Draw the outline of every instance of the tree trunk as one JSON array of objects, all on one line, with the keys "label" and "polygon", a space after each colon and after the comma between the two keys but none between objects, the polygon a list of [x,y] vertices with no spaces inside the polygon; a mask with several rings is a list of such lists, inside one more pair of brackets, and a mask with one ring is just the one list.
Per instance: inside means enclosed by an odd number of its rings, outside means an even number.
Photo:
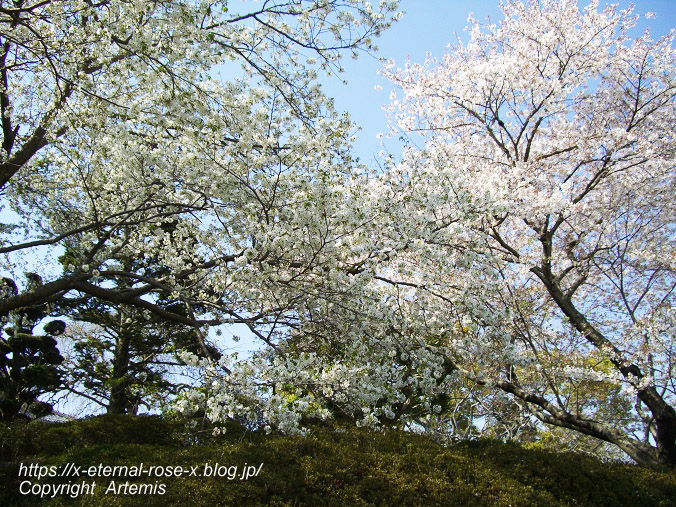
[{"label": "tree trunk", "polygon": [[128,375],[129,363],[129,359],[130,337],[123,327],[117,335],[113,361],[112,383],[107,411],[108,414],[125,414],[129,412],[130,404],[128,389],[129,385]]},{"label": "tree trunk", "polygon": [[[570,296],[565,294],[553,276],[550,267],[545,263],[542,267],[530,269],[543,283],[551,297],[576,330],[582,334],[591,344],[601,350],[607,347],[615,353],[615,358],[609,359],[618,371],[626,378],[642,379],[645,375],[636,364],[628,364],[619,359],[622,355],[621,351],[614,346],[611,341],[594,326],[587,319],[575,306]],[[654,463],[644,463],[657,465],[676,466],[676,410],[660,395],[655,387],[650,385],[638,390],[637,396],[653,415],[656,429],[655,439],[657,447],[648,446],[655,452]],[[607,440],[620,447],[638,462],[641,462],[617,441]],[[632,444],[634,439],[625,439]]]}]

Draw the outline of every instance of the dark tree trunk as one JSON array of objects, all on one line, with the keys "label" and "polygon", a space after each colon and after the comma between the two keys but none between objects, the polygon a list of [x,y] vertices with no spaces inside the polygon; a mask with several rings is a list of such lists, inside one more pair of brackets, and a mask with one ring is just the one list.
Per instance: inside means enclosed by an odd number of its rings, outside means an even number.
[{"label": "dark tree trunk", "polygon": [[128,413],[131,405],[128,392],[129,382],[128,378],[130,346],[130,337],[124,328],[117,336],[113,362],[113,369],[111,381],[111,388],[109,402],[107,408],[107,414],[124,414]]},{"label": "dark tree trunk", "polygon": [[[664,465],[672,467],[676,466],[676,410],[658,392],[654,386],[648,386],[638,390],[637,397],[653,415],[656,431],[654,435],[657,447],[648,446],[650,452],[646,454],[647,444],[640,443],[637,448],[640,452],[631,453],[629,449],[638,444],[628,437],[623,438],[621,443],[615,439],[604,439],[617,445],[638,462],[655,466]],[[615,357],[620,358],[622,354],[576,307],[572,300],[571,296],[564,293],[552,272],[550,267],[546,262],[540,267],[531,269],[543,283],[551,297],[578,332],[582,334],[591,344],[600,350],[607,348],[615,353]],[[614,366],[624,377],[642,379],[645,375],[637,365],[624,362],[620,359],[610,359]],[[579,427],[567,426],[579,430]]]}]

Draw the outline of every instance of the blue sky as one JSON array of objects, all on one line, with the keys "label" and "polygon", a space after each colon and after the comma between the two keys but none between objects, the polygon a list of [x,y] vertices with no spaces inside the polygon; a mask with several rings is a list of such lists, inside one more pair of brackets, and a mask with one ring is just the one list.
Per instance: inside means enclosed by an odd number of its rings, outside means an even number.
[{"label": "blue sky", "polygon": [[[401,0],[400,9],[405,12],[405,16],[377,40],[379,50],[376,56],[362,54],[358,60],[344,59],[343,64],[348,85],[343,85],[336,77],[323,79],[325,93],[335,99],[336,108],[340,111],[347,111],[355,123],[363,127],[355,144],[355,153],[366,164],[373,165],[380,149],[376,134],[387,131],[387,121],[381,106],[387,103],[393,86],[377,74],[382,65],[377,57],[393,58],[398,66],[403,66],[407,57],[416,62],[423,62],[428,52],[434,57],[442,57],[448,43],[456,40],[456,33],[463,41],[467,41],[467,34],[464,30],[470,10],[476,19],[484,21],[488,16],[495,24],[503,17],[498,7],[499,0]],[[664,35],[676,26],[676,0],[635,0],[635,12],[643,17],[636,29],[639,35],[646,26],[650,26],[653,38]],[[619,3],[621,9],[631,4],[626,0],[616,0],[609,2],[600,1],[602,6],[608,3]],[[656,19],[649,20],[647,25],[643,15],[649,11],[657,14]],[[583,7],[589,2],[580,0],[579,5]],[[380,91],[373,90],[376,85],[383,86]]]}]

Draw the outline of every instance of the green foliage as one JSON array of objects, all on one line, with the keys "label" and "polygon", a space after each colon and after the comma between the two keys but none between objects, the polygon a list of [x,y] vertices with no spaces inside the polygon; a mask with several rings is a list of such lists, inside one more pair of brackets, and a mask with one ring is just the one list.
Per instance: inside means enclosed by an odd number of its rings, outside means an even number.
[{"label": "green foliage", "polygon": [[[40,395],[55,391],[62,383],[60,364],[64,358],[60,355],[55,337],[63,334],[66,327],[64,321],[56,320],[47,323],[44,327],[45,334],[39,335],[34,334],[35,329],[49,314],[47,305],[35,305],[17,309],[4,316],[0,329],[0,420],[10,420],[16,417],[26,416],[39,417],[52,413],[52,404],[38,400]],[[17,286],[11,278],[1,278],[0,283],[0,297],[10,297],[18,294]],[[28,287],[38,287],[42,285],[41,277],[33,273],[26,273]]]},{"label": "green foliage", "polygon": [[[500,505],[524,506],[537,505],[670,505],[670,499],[676,496],[676,477],[673,473],[631,465],[602,463],[594,459],[573,454],[561,454],[493,441],[466,442],[449,448],[443,448],[427,437],[401,432],[374,433],[349,427],[313,427],[309,437],[293,437],[246,432],[234,425],[223,435],[206,439],[195,445],[189,445],[185,428],[181,422],[154,417],[103,416],[60,424],[14,422],[0,426],[0,447],[3,461],[9,462],[0,471],[0,480],[9,486],[0,495],[0,503],[7,505],[31,505],[30,498],[17,495],[19,462],[58,466],[70,462],[80,466],[99,465],[167,465],[198,466],[201,471],[206,463],[237,465],[240,471],[244,464],[263,465],[259,476],[247,480],[197,477],[165,478],[166,495],[103,495],[103,488],[95,496],[86,498],[87,505],[189,505],[194,506],[231,505]],[[82,500],[60,496],[45,505],[82,505]],[[147,478],[129,482],[154,483]],[[108,485],[108,479],[100,478],[100,484]]]}]

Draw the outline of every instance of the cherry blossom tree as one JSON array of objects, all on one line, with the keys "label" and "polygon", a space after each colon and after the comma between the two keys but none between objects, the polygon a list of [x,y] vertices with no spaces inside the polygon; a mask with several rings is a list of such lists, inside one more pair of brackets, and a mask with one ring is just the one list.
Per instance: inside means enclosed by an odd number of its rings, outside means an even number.
[{"label": "cherry blossom tree", "polygon": [[[360,262],[358,255],[336,256],[341,237],[363,226],[364,217],[354,217],[346,203],[354,166],[348,149],[353,126],[348,118],[337,114],[317,83],[318,73],[340,73],[340,56],[373,50],[373,39],[394,20],[397,1],[332,0],[243,2],[105,0],[37,1],[0,2],[0,102],[3,140],[0,158],[3,216],[0,243],[4,270],[15,280],[39,258],[43,283],[38,287],[24,286],[0,299],[0,317],[38,306],[52,312],[96,300],[106,307],[134,307],[118,314],[141,315],[140,321],[167,321],[194,328],[194,343],[185,345],[188,351],[198,345],[213,367],[217,361],[207,340],[210,325],[245,323],[260,341],[275,349],[280,338],[299,318],[299,307],[311,294],[336,293],[336,283],[322,281],[326,273]],[[219,372],[226,375],[229,370],[220,363]],[[66,251],[68,262],[58,263]]]},{"label": "cherry blossom tree", "polygon": [[633,39],[629,34],[637,19],[630,9],[602,8],[594,1],[581,10],[575,0],[512,1],[502,4],[504,19],[497,25],[483,25],[471,18],[469,42],[451,47],[442,59],[385,71],[398,88],[390,109],[393,133],[410,133],[400,164],[392,162],[383,180],[384,214],[389,214],[388,260],[379,278],[407,320],[416,339],[431,346],[435,336],[437,351],[473,382],[507,393],[543,423],[573,430],[616,445],[639,463],[676,465],[676,424],[674,372],[674,192],[674,136],[676,96],[674,33],[654,41],[647,32]]},{"label": "cherry blossom tree", "polygon": [[634,39],[628,35],[637,20],[630,9],[600,8],[596,1],[580,11],[576,1],[511,1],[503,3],[504,21],[485,27],[472,19],[469,43],[456,45],[442,60],[385,71],[402,92],[392,96],[392,133],[409,135],[400,163],[390,158],[380,172],[354,179],[342,204],[364,220],[333,241],[339,258],[353,260],[324,267],[320,283],[307,292],[281,342],[236,365],[226,377],[195,357],[185,359],[204,368],[209,382],[180,401],[179,408],[188,411],[202,407],[213,420],[241,417],[287,431],[303,431],[303,417],[348,417],[360,425],[393,425],[453,433],[452,437],[474,436],[481,418],[494,435],[505,437],[536,431],[538,423],[566,429],[616,446],[639,463],[673,465],[676,461],[676,427],[673,335],[674,142],[675,92],[673,33],[655,42],[648,33]]},{"label": "cherry blossom tree", "polygon": [[[348,119],[336,114],[316,83],[317,72],[340,72],[340,54],[373,49],[372,40],[392,21],[397,2],[381,2],[377,7],[360,0],[267,1],[263,3],[187,1],[30,1],[0,2],[0,100],[3,142],[0,157],[0,184],[3,190],[2,205],[16,216],[3,225],[1,250],[7,272],[21,272],[24,259],[44,257],[44,285],[0,299],[0,314],[81,295],[135,308],[193,327],[202,342],[208,325],[229,322],[268,325],[268,334],[258,336],[270,343],[275,322],[289,315],[317,264],[335,230],[326,227],[328,217],[340,213],[340,188],[350,179],[349,133],[353,128]],[[128,270],[114,259],[139,257],[157,268]],[[158,298],[183,304],[181,312],[167,311]],[[61,268],[55,260],[66,248],[72,261]]]}]

